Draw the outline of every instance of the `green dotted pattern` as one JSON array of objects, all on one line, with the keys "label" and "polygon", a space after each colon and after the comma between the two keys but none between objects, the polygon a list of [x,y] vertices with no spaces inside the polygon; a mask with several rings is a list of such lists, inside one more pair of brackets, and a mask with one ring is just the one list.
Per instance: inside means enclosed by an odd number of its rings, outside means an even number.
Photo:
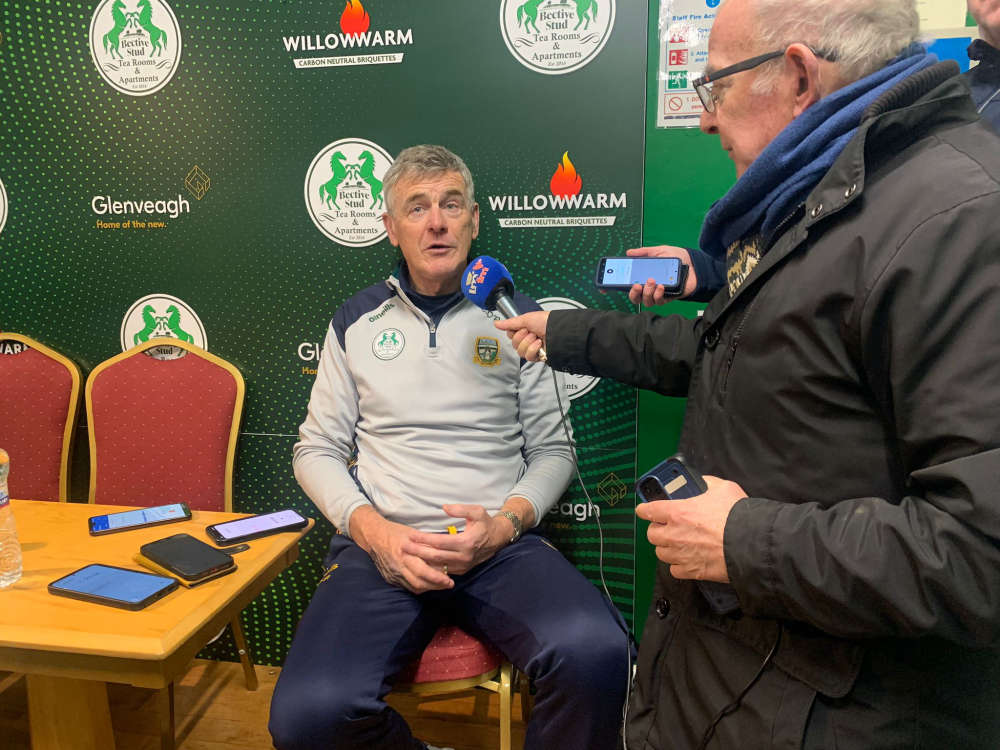
[{"label": "green dotted pattern", "polygon": [[[177,296],[199,313],[212,351],[239,366],[247,382],[247,397],[235,479],[235,509],[259,513],[289,506],[317,518],[318,514],[291,477],[290,455],[312,384],[297,350],[302,342],[322,342],[333,311],[352,293],[384,277],[399,256],[387,241],[362,249],[332,243],[311,223],[302,198],[306,169],[323,146],[343,137],[373,140],[392,154],[413,143],[441,142],[466,157],[482,209],[481,236],[472,250],[504,259],[522,291],[533,296],[565,296],[589,307],[631,309],[624,295],[600,295],[591,280],[598,258],[638,245],[641,233],[645,9],[618,4],[615,32],[599,57],[580,70],[560,77],[532,73],[511,57],[501,38],[496,3],[461,0],[366,0],[373,30],[412,30],[413,45],[369,48],[368,52],[403,52],[402,64],[295,70],[281,37],[338,32],[342,3],[319,0],[170,1],[184,40],[179,66],[171,82],[157,93],[138,98],[117,92],[104,81],[92,62],[87,32],[98,0],[5,0],[0,6],[0,175],[7,189],[10,213],[0,239],[0,329],[26,332],[72,357],[85,373],[118,350],[121,319],[135,300],[153,292]],[[613,599],[632,621],[636,396],[634,390],[605,380],[571,407],[584,481],[600,509],[605,541],[604,568]],[[246,610],[246,631],[257,663],[280,664],[297,622],[316,582],[332,528],[323,520],[303,541],[300,560]],[[626,209],[566,211],[560,215],[617,215],[614,227],[500,229],[489,195],[544,195],[565,150],[581,175],[584,193],[627,194]],[[570,513],[546,517],[543,528],[592,581],[598,582],[597,531],[592,516],[579,519]],[[97,216],[90,205],[94,195],[122,200],[187,200],[190,210],[176,217]],[[86,447],[79,446],[74,463],[74,499],[86,499]],[[97,229],[97,222],[135,219],[163,219],[160,229]],[[185,188],[184,178],[196,164],[212,182],[200,201]],[[597,490],[611,473],[629,488],[626,497],[612,506]],[[205,652],[221,658],[236,658],[224,638]],[[579,486],[571,486],[560,504],[586,503]],[[345,55],[342,49],[300,54]]]}]

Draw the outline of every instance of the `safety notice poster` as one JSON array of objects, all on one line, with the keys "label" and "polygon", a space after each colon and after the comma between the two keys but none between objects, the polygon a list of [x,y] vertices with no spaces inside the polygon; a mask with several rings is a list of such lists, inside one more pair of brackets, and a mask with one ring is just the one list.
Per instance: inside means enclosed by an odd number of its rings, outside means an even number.
[{"label": "safety notice poster", "polygon": [[657,127],[697,127],[703,107],[691,83],[703,72],[707,60],[709,34],[721,0],[661,0],[659,19],[659,38],[660,54],[657,99]]}]

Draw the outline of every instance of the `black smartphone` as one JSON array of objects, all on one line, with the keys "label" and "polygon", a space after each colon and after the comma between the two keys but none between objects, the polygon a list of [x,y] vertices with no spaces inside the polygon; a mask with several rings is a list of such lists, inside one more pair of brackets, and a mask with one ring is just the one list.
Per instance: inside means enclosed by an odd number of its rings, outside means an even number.
[{"label": "black smartphone", "polygon": [[180,578],[185,585],[204,582],[234,571],[236,567],[233,558],[228,554],[187,533],[180,533],[142,545],[136,559],[143,565]]},{"label": "black smartphone", "polygon": [[206,532],[210,539],[219,544],[231,544],[250,540],[269,535],[304,528],[308,523],[308,519],[302,516],[296,511],[288,509],[207,526]]},{"label": "black smartphone", "polygon": [[[694,497],[707,491],[707,485],[699,472],[688,465],[681,454],[675,454],[641,476],[636,485],[636,493],[643,502],[684,499]],[[713,611],[721,615],[733,613],[740,609],[740,602],[734,589],[728,584],[709,581],[697,581],[697,585]]]},{"label": "black smartphone", "polygon": [[599,289],[627,291],[635,284],[643,285],[650,278],[663,285],[665,294],[673,296],[681,295],[689,268],[677,258],[633,257],[603,257],[599,262],[597,271],[596,284]]},{"label": "black smartphone", "polygon": [[180,584],[174,578],[103,564],[90,564],[48,584],[48,591],[52,594],[130,610],[140,610],[176,589]]},{"label": "black smartphone", "polygon": [[191,511],[186,503],[176,503],[167,505],[156,506],[134,510],[118,512],[90,517],[88,521],[90,535],[100,535],[169,523],[190,520],[192,516]]}]

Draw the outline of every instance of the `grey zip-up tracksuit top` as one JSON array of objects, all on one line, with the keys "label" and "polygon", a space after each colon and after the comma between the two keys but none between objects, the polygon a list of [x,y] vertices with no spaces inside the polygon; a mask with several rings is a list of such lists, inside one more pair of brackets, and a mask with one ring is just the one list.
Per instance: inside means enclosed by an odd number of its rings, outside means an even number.
[{"label": "grey zip-up tracksuit top", "polygon": [[[509,341],[483,310],[463,299],[446,312],[437,326],[408,299],[396,274],[384,283],[367,288],[347,300],[335,315],[328,330],[305,421],[301,426],[292,461],[296,478],[314,503],[341,532],[349,535],[349,519],[355,508],[368,503],[387,519],[426,531],[445,531],[449,525],[462,525],[440,508],[445,503],[475,503],[495,514],[511,496],[525,497],[534,507],[536,523],[559,498],[573,475],[573,457],[563,429],[551,370],[540,363],[523,363]],[[516,294],[520,310],[540,309],[531,299]],[[357,463],[349,472],[348,465],[356,449]]]}]

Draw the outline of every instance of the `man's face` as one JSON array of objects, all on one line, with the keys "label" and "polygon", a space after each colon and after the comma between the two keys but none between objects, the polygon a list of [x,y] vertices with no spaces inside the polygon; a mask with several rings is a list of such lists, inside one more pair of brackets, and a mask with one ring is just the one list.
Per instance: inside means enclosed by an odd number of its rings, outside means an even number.
[{"label": "man's face", "polygon": [[382,216],[391,243],[401,249],[409,270],[412,285],[418,293],[433,295],[458,291],[461,274],[467,263],[472,241],[479,233],[479,206],[474,203],[470,205],[466,197],[464,180],[458,172],[446,172],[440,174],[401,179],[394,187],[392,193],[392,210]]},{"label": "man's face", "polygon": [[[714,112],[703,112],[699,123],[703,133],[718,134],[722,148],[727,151],[736,168],[737,177],[741,176],[766,147],[794,117],[793,107],[788,96],[783,96],[782,79],[779,79],[774,89],[768,94],[755,94],[750,88],[761,72],[761,67],[726,76],[713,84],[713,93],[718,100]],[[762,53],[771,51],[748,46],[747,29],[754,27],[750,0],[729,0],[720,10],[710,34],[707,72],[716,71]],[[781,65],[783,60],[777,59],[771,65]]]},{"label": "man's face", "polygon": [[983,36],[986,41],[995,46],[1000,45],[1000,0],[968,0],[968,10],[979,25]]}]

